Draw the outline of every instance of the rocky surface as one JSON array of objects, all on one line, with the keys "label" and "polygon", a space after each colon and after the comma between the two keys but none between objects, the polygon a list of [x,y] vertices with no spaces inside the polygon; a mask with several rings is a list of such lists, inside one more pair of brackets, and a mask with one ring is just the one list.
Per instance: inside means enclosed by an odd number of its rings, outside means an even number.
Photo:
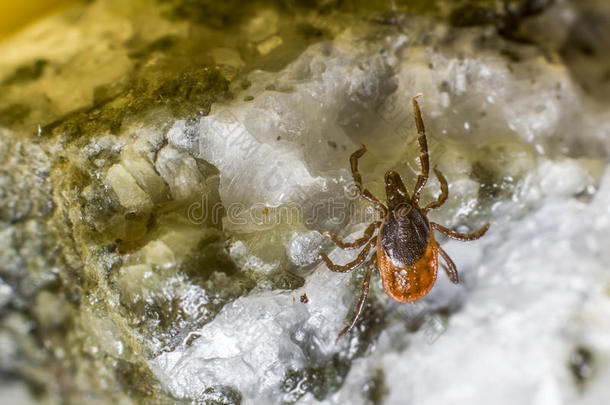
[{"label": "rocky surface", "polygon": [[[346,2],[215,3],[202,1],[132,2],[101,0],[76,6],[37,23],[0,43],[0,322],[0,396],[12,402],[72,403],[339,404],[471,404],[475,403],[598,404],[608,397],[610,282],[608,246],[610,225],[610,115],[607,95],[609,7],[603,2],[538,1],[504,2],[398,2],[387,5]],[[430,295],[412,304],[396,304],[385,295],[376,274],[362,321],[350,335],[334,343],[357,301],[364,269],[348,274],[331,273],[316,257],[324,250],[337,262],[347,262],[354,254],[336,249],[320,234],[328,229],[348,238],[358,237],[376,213],[357,197],[349,170],[348,156],[363,143],[369,150],[360,163],[365,183],[377,196],[383,196],[383,173],[397,169],[411,187],[420,168],[410,98],[420,92],[432,162],[449,180],[450,200],[430,218],[454,229],[469,230],[493,220],[494,226],[482,240],[466,243],[440,240],[459,267],[462,283],[454,286],[442,273]],[[431,179],[423,197],[428,200],[439,192],[438,180]]]}]

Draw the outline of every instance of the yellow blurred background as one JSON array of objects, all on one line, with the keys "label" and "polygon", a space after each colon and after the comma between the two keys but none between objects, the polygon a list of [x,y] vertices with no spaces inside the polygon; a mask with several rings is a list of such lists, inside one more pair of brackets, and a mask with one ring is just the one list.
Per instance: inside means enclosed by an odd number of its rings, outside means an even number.
[{"label": "yellow blurred background", "polygon": [[0,0],[0,40],[20,29],[42,16],[53,12],[70,3],[75,0],[25,0],[21,1],[11,0]]}]

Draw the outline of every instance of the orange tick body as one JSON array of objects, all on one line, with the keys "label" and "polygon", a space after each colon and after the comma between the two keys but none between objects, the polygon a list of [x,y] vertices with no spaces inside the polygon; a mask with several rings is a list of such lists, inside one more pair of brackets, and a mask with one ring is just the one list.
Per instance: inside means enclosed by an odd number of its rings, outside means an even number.
[{"label": "orange tick body", "polygon": [[391,170],[385,174],[387,204],[383,204],[364,187],[358,168],[358,159],[367,151],[364,146],[351,155],[350,160],[353,178],[359,188],[361,196],[373,204],[382,215],[382,219],[370,224],[365,231],[363,237],[351,242],[344,242],[332,233],[324,232],[342,249],[354,249],[364,247],[355,260],[345,265],[334,264],[324,253],[320,255],[330,270],[337,272],[349,272],[367,260],[370,251],[374,248],[364,280],[360,299],[351,321],[340,333],[337,340],[352,329],[362,311],[368,292],[371,274],[376,264],[379,270],[384,290],[389,297],[400,302],[410,302],[422,298],[431,290],[437,277],[438,265],[438,254],[442,256],[447,265],[444,269],[452,282],[459,283],[457,268],[448,255],[435,241],[433,230],[437,230],[452,238],[460,240],[473,240],[482,237],[489,228],[489,223],[477,231],[469,234],[458,233],[428,220],[427,215],[429,210],[440,207],[448,198],[448,185],[442,173],[435,169],[434,171],[441,185],[441,193],[437,199],[423,208],[419,206],[420,194],[428,179],[429,171],[429,162],[427,144],[424,126],[416,95],[413,99],[413,106],[420,150],[421,173],[418,177],[412,196],[409,195],[399,174]]},{"label": "orange tick body", "polygon": [[[377,266],[380,272],[383,287],[388,296],[399,302],[408,302],[420,299],[430,291],[437,277],[438,259],[438,247],[425,217],[417,210],[411,210],[408,214],[390,216],[381,226],[377,240]],[[406,233],[400,232],[401,228],[406,229]]]}]

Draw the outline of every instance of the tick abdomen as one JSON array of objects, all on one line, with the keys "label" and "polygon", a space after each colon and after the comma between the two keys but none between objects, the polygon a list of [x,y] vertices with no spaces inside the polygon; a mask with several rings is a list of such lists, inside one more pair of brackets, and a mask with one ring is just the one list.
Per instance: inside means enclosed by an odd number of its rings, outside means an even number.
[{"label": "tick abdomen", "polygon": [[434,284],[437,274],[438,248],[428,222],[419,209],[408,206],[394,209],[383,223],[378,241],[378,249],[377,262],[384,289],[391,298],[400,302],[407,302],[414,301],[426,295]]}]

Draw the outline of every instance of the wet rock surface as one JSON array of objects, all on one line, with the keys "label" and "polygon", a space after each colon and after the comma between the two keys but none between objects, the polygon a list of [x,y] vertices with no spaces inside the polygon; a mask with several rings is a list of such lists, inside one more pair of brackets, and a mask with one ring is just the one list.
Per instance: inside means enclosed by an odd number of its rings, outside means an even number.
[{"label": "wet rock surface", "polygon": [[[607,43],[610,11],[604,1],[520,1],[442,2],[401,1],[389,6],[356,2],[215,3],[202,1],[122,2],[107,0],[81,4],[40,21],[0,43],[0,374],[0,398],[12,401],[52,403],[387,404],[559,403],[596,404],[608,397],[610,280],[608,247],[610,222],[610,115],[607,97]],[[323,250],[336,262],[346,263],[356,252],[338,250],[320,234],[328,230],[355,239],[376,216],[371,206],[358,198],[349,169],[349,155],[364,143],[369,150],[359,164],[366,186],[382,198],[384,172],[396,169],[411,188],[419,170],[417,141],[410,100],[420,92],[432,163],[449,181],[450,198],[430,219],[459,231],[474,230],[489,220],[495,223],[484,239],[467,243],[439,240],[459,267],[461,283],[453,286],[441,271],[431,294],[412,304],[397,304],[386,296],[375,273],[363,318],[352,333],[334,343],[358,300],[364,269],[347,274],[331,273],[317,258]],[[431,178],[422,198],[432,200],[440,190],[438,181]]]}]

